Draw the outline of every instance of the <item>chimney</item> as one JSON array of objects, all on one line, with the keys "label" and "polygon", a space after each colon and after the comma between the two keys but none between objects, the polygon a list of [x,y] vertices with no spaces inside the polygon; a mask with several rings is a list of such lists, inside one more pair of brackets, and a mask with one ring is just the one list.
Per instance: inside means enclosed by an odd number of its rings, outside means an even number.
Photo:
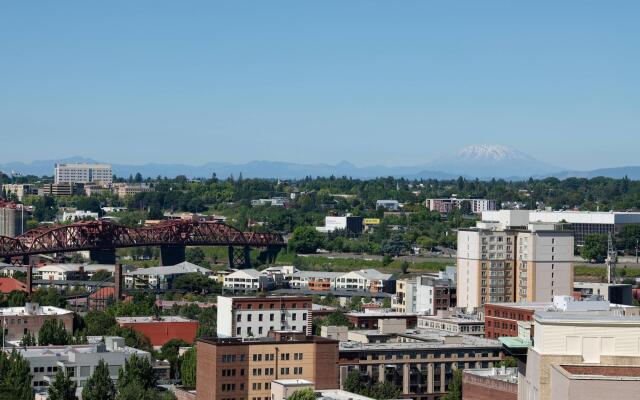
[{"label": "chimney", "polygon": [[27,268],[27,282],[26,280],[27,292],[28,296],[30,299],[33,291],[33,269],[35,265],[35,260],[32,258],[30,258],[28,267]]},{"label": "chimney", "polygon": [[119,262],[115,264],[114,273],[114,293],[115,301],[117,301],[121,300],[122,292],[122,266]]}]

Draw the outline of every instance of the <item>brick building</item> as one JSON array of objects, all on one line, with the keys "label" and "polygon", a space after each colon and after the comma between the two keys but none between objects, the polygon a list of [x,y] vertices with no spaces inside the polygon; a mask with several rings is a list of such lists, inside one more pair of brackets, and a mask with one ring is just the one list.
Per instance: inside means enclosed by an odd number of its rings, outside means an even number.
[{"label": "brick building", "polygon": [[267,297],[251,296],[244,297],[236,296],[232,297],[224,296],[217,296],[217,336],[222,337],[266,337],[270,331],[295,331],[310,335],[312,331],[312,298],[304,296],[271,296]]},{"label": "brick building", "polygon": [[46,320],[61,320],[69,333],[73,332],[73,313],[68,310],[56,307],[48,306],[40,306],[35,303],[28,303],[23,307],[14,307],[0,308],[0,323],[4,330],[4,339],[7,341],[20,341],[28,332],[37,337],[42,326]]},{"label": "brick building", "polygon": [[338,341],[319,337],[287,332],[272,332],[270,337],[262,338],[243,339],[235,338],[221,338],[199,339],[197,343],[197,380],[196,395],[198,400],[228,400],[232,399],[267,400],[271,399],[271,381],[279,379],[299,379],[313,382],[316,389],[333,389],[339,387],[338,372]]},{"label": "brick building", "polygon": [[467,369],[463,371],[462,380],[462,400],[517,400],[518,388],[518,379],[517,368],[506,368],[475,369]]},{"label": "brick building", "polygon": [[506,303],[485,304],[485,326],[484,330],[486,338],[496,339],[500,337],[518,337],[518,321],[531,321],[536,310],[542,311],[550,307],[550,303],[532,303],[526,304]]},{"label": "brick building", "polygon": [[122,327],[129,327],[140,333],[148,337],[155,348],[163,345],[171,339],[181,339],[188,343],[194,343],[199,324],[198,321],[176,316],[146,317],[120,317],[116,318],[117,323]]}]

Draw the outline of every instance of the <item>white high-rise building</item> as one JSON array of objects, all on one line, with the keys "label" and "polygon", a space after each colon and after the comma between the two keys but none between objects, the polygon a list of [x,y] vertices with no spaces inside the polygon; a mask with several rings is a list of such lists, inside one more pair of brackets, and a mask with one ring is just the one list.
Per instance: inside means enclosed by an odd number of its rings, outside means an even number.
[{"label": "white high-rise building", "polygon": [[112,166],[108,164],[72,163],[67,164],[56,164],[54,171],[55,183],[92,183],[111,184],[113,180]]}]

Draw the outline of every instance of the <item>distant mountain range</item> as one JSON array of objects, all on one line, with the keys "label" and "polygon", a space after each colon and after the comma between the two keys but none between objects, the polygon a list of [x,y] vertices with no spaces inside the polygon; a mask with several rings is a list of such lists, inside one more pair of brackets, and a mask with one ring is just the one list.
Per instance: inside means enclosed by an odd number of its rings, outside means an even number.
[{"label": "distant mountain range", "polygon": [[[458,151],[421,165],[402,167],[391,167],[379,165],[360,167],[345,161],[335,165],[327,164],[303,164],[273,161],[254,161],[242,164],[212,162],[199,166],[175,164],[150,163],[141,165],[113,164],[113,174],[125,177],[139,173],[146,177],[185,175],[189,177],[209,177],[214,173],[222,179],[231,175],[238,177],[241,173],[244,177],[294,179],[309,176],[347,176],[355,178],[370,178],[391,176],[412,179],[454,179],[460,176],[483,179],[500,178],[514,180],[549,177],[564,179],[571,177],[579,177],[590,178],[600,176],[618,178],[626,176],[635,180],[640,180],[640,166],[596,169],[589,171],[573,171],[547,164],[508,146],[483,144],[468,146]],[[72,157],[67,159],[34,161],[30,163],[14,162],[0,163],[0,170],[7,174],[36,175],[53,175],[54,163],[89,162],[97,161],[80,157]],[[109,160],[98,160],[104,162]]]}]

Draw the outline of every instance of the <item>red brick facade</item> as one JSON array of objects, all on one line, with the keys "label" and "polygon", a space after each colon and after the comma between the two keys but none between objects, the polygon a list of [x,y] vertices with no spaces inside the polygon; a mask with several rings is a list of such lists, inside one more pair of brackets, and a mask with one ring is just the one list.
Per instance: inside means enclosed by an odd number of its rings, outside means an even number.
[{"label": "red brick facade", "polygon": [[152,322],[119,322],[120,327],[129,327],[143,334],[149,338],[153,346],[161,346],[172,339],[181,339],[188,343],[194,343],[199,324],[198,321],[170,322],[158,321]]},{"label": "red brick facade", "polygon": [[489,377],[481,376],[463,372],[462,383],[462,400],[517,400],[518,387],[517,383],[513,383]]},{"label": "red brick facade", "polygon": [[491,304],[485,304],[485,337],[491,339],[495,339],[499,337],[518,337],[518,321],[531,321],[534,313],[534,309],[527,309],[516,305],[510,306]]}]

